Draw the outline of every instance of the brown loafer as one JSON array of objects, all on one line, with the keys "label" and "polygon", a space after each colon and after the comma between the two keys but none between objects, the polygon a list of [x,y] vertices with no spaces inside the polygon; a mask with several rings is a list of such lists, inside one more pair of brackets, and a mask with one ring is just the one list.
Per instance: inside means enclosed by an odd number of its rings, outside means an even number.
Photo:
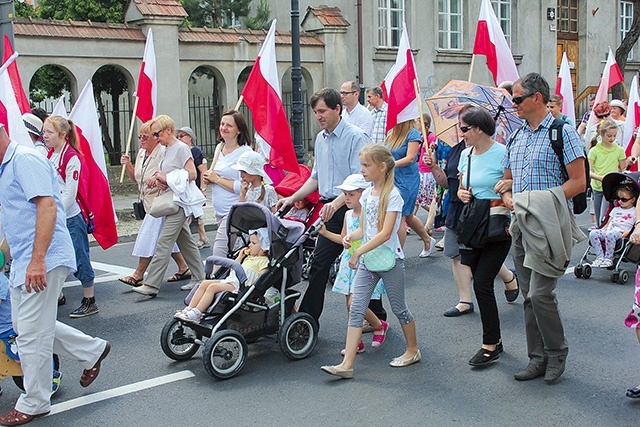
[{"label": "brown loafer", "polygon": [[47,415],[50,411],[39,414],[32,415],[20,412],[14,408],[8,413],[1,417],[0,418],[0,425],[5,426],[15,426],[22,425],[28,423],[37,418]]},{"label": "brown loafer", "polygon": [[111,347],[110,343],[107,340],[105,348],[97,361],[92,368],[83,370],[82,377],[81,375],[80,383],[82,387],[88,387],[96,379],[99,374],[102,361],[106,358],[110,351]]}]

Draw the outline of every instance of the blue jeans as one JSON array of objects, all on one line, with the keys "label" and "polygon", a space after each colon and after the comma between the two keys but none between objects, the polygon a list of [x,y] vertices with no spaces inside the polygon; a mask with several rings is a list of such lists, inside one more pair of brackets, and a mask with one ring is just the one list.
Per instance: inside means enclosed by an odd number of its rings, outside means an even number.
[{"label": "blue jeans", "polygon": [[76,263],[76,271],[74,275],[82,284],[83,288],[92,287],[94,283],[95,274],[90,261],[89,245],[87,231],[87,225],[81,213],[66,220],[68,229],[71,237],[75,253]]}]

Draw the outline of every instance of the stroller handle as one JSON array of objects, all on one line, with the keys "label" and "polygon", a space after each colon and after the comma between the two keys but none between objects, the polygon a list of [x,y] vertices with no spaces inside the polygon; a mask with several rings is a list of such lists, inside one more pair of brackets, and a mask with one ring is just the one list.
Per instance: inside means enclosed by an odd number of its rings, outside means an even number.
[{"label": "stroller handle", "polygon": [[215,265],[225,268],[233,269],[240,283],[246,282],[247,277],[244,269],[241,264],[234,260],[222,257],[215,256],[211,256],[206,259],[205,270],[205,275],[210,275],[212,272]]}]

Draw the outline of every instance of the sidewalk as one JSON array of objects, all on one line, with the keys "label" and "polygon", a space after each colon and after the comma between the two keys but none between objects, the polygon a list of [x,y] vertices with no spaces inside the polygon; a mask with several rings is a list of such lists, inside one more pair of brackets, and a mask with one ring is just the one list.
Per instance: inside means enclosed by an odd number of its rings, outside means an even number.
[{"label": "sidewalk", "polygon": [[[112,197],[118,220],[116,225],[119,238],[118,243],[135,241],[141,221],[135,220],[133,212],[133,203],[138,200],[137,194],[113,194]],[[208,187],[206,196],[207,202],[204,208],[204,222],[206,231],[217,230],[217,225],[214,212],[211,203],[211,188]],[[97,245],[97,243],[91,234],[89,240],[91,246]],[[192,227],[192,232],[196,233],[195,228]]]}]

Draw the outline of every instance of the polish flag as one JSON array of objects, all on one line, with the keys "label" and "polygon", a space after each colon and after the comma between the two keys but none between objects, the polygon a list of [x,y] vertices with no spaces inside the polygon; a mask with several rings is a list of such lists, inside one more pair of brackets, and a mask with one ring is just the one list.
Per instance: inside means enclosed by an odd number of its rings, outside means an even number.
[{"label": "polish flag", "polygon": [[565,51],[563,55],[556,85],[555,94],[559,95],[564,99],[561,107],[561,111],[571,122],[574,126],[576,124],[574,100],[572,83],[568,59]]},{"label": "polish flag", "polygon": [[[28,98],[25,93],[20,77],[16,61],[15,60],[10,63],[7,69],[16,100],[22,114],[26,113],[30,113],[32,112]],[[14,52],[9,39],[6,33],[3,38],[4,42],[3,47],[3,64],[12,56]]]},{"label": "polish flag", "polygon": [[136,95],[138,99],[138,104],[136,112],[136,116],[144,123],[155,117],[157,112],[157,91],[156,60],[153,42],[152,28],[149,28],[146,41],[143,59],[138,80],[138,85]]},{"label": "polish flag", "polygon": [[277,71],[275,46],[276,20],[274,19],[249,76],[243,89],[242,94],[244,101],[251,112],[256,133],[271,147],[269,151],[269,165],[281,169],[296,173],[298,172],[298,163],[293,144],[290,127],[282,101],[280,84]]},{"label": "polish flag", "polygon": [[403,23],[403,30],[398,49],[397,60],[380,85],[383,92],[383,98],[388,103],[386,132],[393,128],[396,124],[415,119],[419,117],[419,106],[414,83],[419,87],[415,64],[409,41],[405,23]]},{"label": "polish flag", "polygon": [[511,51],[489,0],[482,0],[473,51],[473,55],[485,55],[487,59],[487,65],[493,76],[495,84],[498,85],[505,81],[516,81],[519,76]]},{"label": "polish flag", "polygon": [[[600,83],[594,101],[594,107],[601,102],[608,100],[608,90],[615,85],[624,81],[621,71],[616,61],[612,50],[609,48],[607,60],[603,70]],[[597,127],[599,121],[592,109],[587,125],[585,133],[585,141],[588,147],[588,145],[596,133]]]},{"label": "polish flag", "polygon": [[109,185],[100,129],[92,84],[90,79],[83,89],[69,116],[76,126],[79,142],[79,149],[87,169],[81,171],[81,179],[90,191],[91,198],[85,201],[94,216],[95,229],[93,233],[95,239],[102,248],[106,249],[114,245],[118,240],[115,211]]},{"label": "polish flag", "polygon": [[[634,75],[629,92],[629,98],[624,129],[623,143],[625,144],[625,152],[628,158],[631,156],[632,149],[636,138],[635,131],[640,125],[640,96],[638,90],[638,80],[637,75]],[[630,166],[629,170],[634,172],[638,170],[638,163],[637,160],[634,164]]]},{"label": "polish flag", "polygon": [[11,82],[9,72],[9,68],[18,56],[17,51],[8,58],[0,68],[0,123],[5,126],[7,133],[11,139],[23,145],[33,148],[33,143],[30,137],[22,119],[22,115]]},{"label": "polish flag", "polygon": [[65,97],[63,94],[58,100],[51,114],[53,116],[60,116],[68,119],[68,115],[66,110],[65,101]]}]

